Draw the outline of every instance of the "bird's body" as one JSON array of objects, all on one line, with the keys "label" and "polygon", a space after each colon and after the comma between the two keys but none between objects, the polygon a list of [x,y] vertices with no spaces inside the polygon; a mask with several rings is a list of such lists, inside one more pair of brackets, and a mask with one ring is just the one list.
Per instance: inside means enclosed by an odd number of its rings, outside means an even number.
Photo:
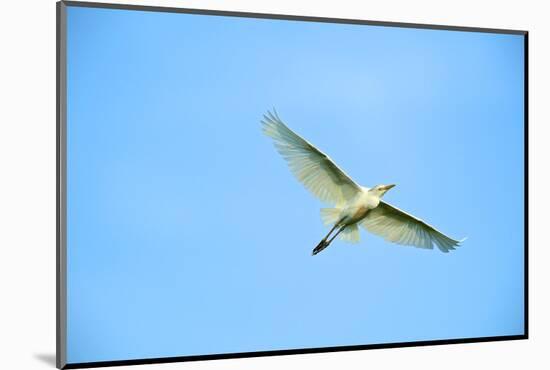
[{"label": "bird's body", "polygon": [[391,242],[423,248],[432,249],[434,243],[443,253],[456,248],[460,242],[445,235],[423,221],[385,202],[381,199],[385,193],[396,185],[379,185],[369,188],[358,185],[346,174],[325,154],[287,127],[275,113],[268,112],[264,117],[264,133],[272,138],[277,149],[288,163],[291,170],[300,182],[317,197],[323,201],[334,204],[333,208],[321,208],[321,216],[325,224],[333,226],[329,232],[313,250],[313,255],[322,251],[339,235],[344,241],[359,242],[359,225]]},{"label": "bird's body", "polygon": [[359,191],[355,197],[348,203],[342,208],[341,219],[341,223],[348,225],[354,224],[364,219],[367,215],[369,210],[376,208],[380,202],[380,198],[374,194],[369,192],[369,188],[361,187]]}]

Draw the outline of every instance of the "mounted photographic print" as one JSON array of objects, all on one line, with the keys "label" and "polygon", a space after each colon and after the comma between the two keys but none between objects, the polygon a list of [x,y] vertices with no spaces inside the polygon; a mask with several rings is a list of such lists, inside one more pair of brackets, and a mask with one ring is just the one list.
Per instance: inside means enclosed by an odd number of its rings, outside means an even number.
[{"label": "mounted photographic print", "polygon": [[336,351],[527,338],[527,31],[517,31],[279,15],[76,2],[58,2],[58,134],[57,367],[72,368]]}]

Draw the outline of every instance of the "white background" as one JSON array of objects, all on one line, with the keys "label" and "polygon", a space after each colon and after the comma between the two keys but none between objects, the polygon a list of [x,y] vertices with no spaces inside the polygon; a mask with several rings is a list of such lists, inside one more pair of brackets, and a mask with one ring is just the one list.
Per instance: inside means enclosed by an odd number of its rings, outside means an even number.
[{"label": "white background", "polygon": [[[27,369],[54,368],[55,346],[55,0],[13,0],[2,3],[0,30],[1,49],[0,162],[0,287],[2,302],[0,306],[0,367],[8,369]],[[381,368],[436,369],[495,368],[506,369],[548,367],[550,308],[548,294],[549,268],[547,264],[550,250],[544,237],[547,217],[543,212],[549,201],[548,151],[549,115],[550,27],[543,1],[439,1],[435,0],[365,1],[272,0],[260,2],[251,0],[195,1],[143,1],[133,0],[133,4],[154,5],[271,13],[497,28],[521,29],[530,31],[529,59],[530,79],[530,239],[530,339],[521,341],[453,345],[275,357],[141,366],[139,368],[219,370],[226,369],[288,368],[348,369]],[[479,184],[479,192],[491,191],[491,187],[507,184]]]}]

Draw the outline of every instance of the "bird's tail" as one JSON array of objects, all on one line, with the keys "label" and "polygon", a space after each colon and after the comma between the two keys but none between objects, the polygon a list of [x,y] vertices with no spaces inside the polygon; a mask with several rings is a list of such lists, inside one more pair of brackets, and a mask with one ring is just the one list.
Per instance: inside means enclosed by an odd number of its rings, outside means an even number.
[{"label": "bird's tail", "polygon": [[339,236],[341,240],[351,243],[358,243],[360,240],[360,233],[357,224],[352,224],[354,225],[348,225],[342,232]]}]

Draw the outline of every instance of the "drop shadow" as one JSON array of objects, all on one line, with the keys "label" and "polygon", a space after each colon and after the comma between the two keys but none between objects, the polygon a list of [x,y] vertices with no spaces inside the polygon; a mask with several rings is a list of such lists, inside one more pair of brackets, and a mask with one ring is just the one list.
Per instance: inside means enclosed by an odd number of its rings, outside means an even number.
[{"label": "drop shadow", "polygon": [[56,367],[56,355],[51,353],[43,353],[39,354],[34,354],[34,358],[44,363],[53,367]]}]

